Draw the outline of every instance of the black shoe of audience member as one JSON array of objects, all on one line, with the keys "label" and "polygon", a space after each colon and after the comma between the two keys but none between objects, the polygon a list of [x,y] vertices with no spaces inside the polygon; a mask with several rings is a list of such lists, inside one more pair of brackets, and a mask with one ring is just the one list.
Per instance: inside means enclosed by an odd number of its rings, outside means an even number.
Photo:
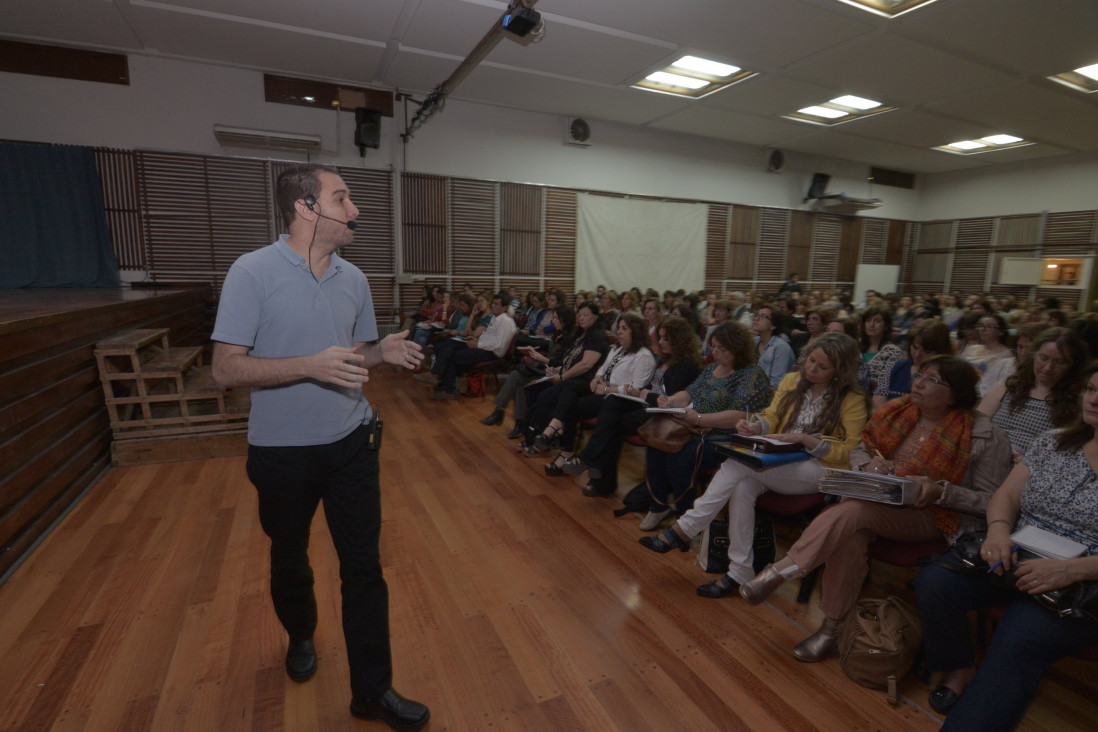
[{"label": "black shoe of audience member", "polygon": [[934,711],[944,716],[948,715],[952,708],[960,698],[959,694],[943,684],[938,686],[928,697],[928,703]]},{"label": "black shoe of audience member", "polygon": [[426,705],[403,697],[391,687],[377,699],[367,700],[353,699],[350,706],[351,715],[360,719],[381,719],[392,728],[404,732],[415,732],[425,726],[431,715]]},{"label": "black shoe of audience member", "polygon": [[495,426],[500,424],[503,422],[504,412],[501,408],[496,408],[490,415],[480,420],[480,423],[487,426]]},{"label": "black shoe of audience member", "polygon": [[285,661],[285,668],[289,678],[296,682],[303,682],[311,678],[317,672],[317,658],[312,638],[295,638],[291,637]]},{"label": "black shoe of audience member", "polygon": [[517,420],[513,429],[507,436],[508,439],[517,439],[521,437],[525,434],[525,423],[521,420]]}]

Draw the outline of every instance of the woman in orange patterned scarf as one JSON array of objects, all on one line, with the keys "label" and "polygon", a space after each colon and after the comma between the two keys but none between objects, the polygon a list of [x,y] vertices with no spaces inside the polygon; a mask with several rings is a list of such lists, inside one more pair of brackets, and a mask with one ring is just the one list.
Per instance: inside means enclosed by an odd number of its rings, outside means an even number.
[{"label": "woman in orange patterned scarf", "polygon": [[868,570],[868,545],[877,536],[905,542],[929,541],[943,536],[950,542],[964,531],[982,527],[988,501],[1011,467],[1010,439],[983,414],[976,412],[978,372],[965,361],[945,355],[924,360],[913,377],[912,394],[880,406],[864,428],[861,442],[851,455],[852,469],[917,477],[921,491],[914,506],[900,507],[849,498],[824,511],[809,526],[783,559],[770,565],[739,589],[749,604],[759,604],[784,580],[801,576],[826,563],[822,580],[822,608],[826,617],[821,629],[794,647],[793,656],[807,662],[824,660],[835,648],[839,625],[854,607]]}]

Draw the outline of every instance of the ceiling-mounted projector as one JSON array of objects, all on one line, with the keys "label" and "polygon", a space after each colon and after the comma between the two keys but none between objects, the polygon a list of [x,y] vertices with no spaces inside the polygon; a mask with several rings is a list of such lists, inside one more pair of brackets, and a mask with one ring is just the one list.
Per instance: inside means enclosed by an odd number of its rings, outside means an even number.
[{"label": "ceiling-mounted projector", "polygon": [[541,20],[541,15],[536,11],[520,5],[504,15],[503,22],[503,29],[519,37],[525,37],[536,27]]}]

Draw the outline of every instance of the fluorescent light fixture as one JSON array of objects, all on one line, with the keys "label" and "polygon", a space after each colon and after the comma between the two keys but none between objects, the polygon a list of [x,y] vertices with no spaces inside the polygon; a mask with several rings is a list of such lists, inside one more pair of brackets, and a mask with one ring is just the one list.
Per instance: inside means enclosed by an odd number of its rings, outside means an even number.
[{"label": "fluorescent light fixture", "polygon": [[893,18],[928,5],[936,0],[838,0],[838,1],[887,18]]},{"label": "fluorescent light fixture", "polygon": [[645,77],[647,80],[670,86],[679,87],[695,90],[710,85],[707,81],[662,71],[657,71]]},{"label": "fluorescent light fixture", "polygon": [[1058,265],[1054,264],[1051,264],[1047,265],[1047,268],[1052,269],[1054,269],[1058,267]]},{"label": "fluorescent light fixture", "polygon": [[881,106],[880,102],[852,95],[846,95],[830,100],[832,104],[849,107],[860,110],[868,110]]},{"label": "fluorescent light fixture", "polygon": [[740,70],[740,67],[708,60],[699,57],[687,55],[674,62],[672,66],[723,78],[731,75]]},{"label": "fluorescent light fixture", "polygon": [[1010,135],[1002,134],[997,134],[980,138],[981,141],[1000,146],[1021,142],[1022,138]]},{"label": "fluorescent light fixture", "polygon": [[962,155],[978,154],[1031,145],[1034,144],[1017,136],[1006,134],[994,134],[976,139],[958,141],[932,148],[940,151]]},{"label": "fluorescent light fixture", "polygon": [[830,119],[834,119],[846,116],[850,113],[844,111],[820,106],[810,106],[797,110],[801,114],[808,115]]},{"label": "fluorescent light fixture", "polygon": [[1073,70],[1076,73],[1091,79],[1098,81],[1098,64],[1091,65]]},{"label": "fluorescent light fixture", "polygon": [[304,101],[313,102],[317,101],[315,96],[314,96],[305,96],[303,97]]}]

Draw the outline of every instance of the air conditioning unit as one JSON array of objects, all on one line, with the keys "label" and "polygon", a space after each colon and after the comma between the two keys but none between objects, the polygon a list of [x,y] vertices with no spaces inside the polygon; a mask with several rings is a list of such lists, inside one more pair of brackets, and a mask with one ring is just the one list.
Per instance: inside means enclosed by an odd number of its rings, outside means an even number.
[{"label": "air conditioning unit", "polygon": [[589,123],[585,120],[581,118],[568,118],[565,133],[565,140],[566,144],[581,146],[591,146],[591,129]]},{"label": "air conditioning unit", "polygon": [[253,148],[303,153],[313,155],[321,152],[321,136],[315,135],[250,129],[214,124],[214,135],[222,147],[234,147]]},{"label": "air conditioning unit", "polygon": [[845,194],[832,194],[820,198],[817,202],[817,210],[824,210],[830,213],[852,215],[860,211],[874,209],[882,205],[882,200],[878,198],[861,198],[849,196]]}]

